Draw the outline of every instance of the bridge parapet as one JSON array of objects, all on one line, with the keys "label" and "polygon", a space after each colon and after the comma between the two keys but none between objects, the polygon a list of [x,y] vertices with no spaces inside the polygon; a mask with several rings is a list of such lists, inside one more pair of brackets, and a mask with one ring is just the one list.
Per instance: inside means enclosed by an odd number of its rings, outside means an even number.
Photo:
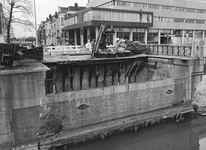
[{"label": "bridge parapet", "polygon": [[192,55],[192,46],[190,45],[172,45],[160,44],[157,44],[153,45],[147,45],[149,48],[149,54],[154,55],[161,55],[176,56],[180,56],[191,57]]},{"label": "bridge parapet", "polygon": [[190,57],[195,58],[204,59],[204,54],[203,56],[204,50],[204,45],[205,45],[204,41],[199,41],[201,42],[193,42],[193,44],[191,45],[175,45],[161,44],[157,44],[147,45],[149,49],[149,54],[154,55],[160,55],[173,56]]}]

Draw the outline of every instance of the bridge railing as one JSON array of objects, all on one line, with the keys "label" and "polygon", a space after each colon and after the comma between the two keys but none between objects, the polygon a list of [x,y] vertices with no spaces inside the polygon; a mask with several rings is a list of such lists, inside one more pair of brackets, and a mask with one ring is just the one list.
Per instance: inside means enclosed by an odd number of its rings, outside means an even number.
[{"label": "bridge railing", "polygon": [[177,56],[192,57],[193,53],[192,49],[192,45],[163,45],[165,44],[157,45],[159,44],[151,45],[149,44],[147,45],[149,49],[149,54],[154,55],[164,55],[173,56]]}]

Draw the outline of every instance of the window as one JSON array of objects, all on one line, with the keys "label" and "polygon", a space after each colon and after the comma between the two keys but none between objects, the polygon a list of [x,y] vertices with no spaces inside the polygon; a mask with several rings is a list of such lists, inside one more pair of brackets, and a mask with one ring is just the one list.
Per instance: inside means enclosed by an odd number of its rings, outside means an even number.
[{"label": "window", "polygon": [[142,22],[143,15],[141,13],[140,16],[140,22]]},{"label": "window", "polygon": [[157,5],[148,4],[148,8],[151,9],[159,9],[160,7],[161,6]]},{"label": "window", "polygon": [[141,8],[149,8],[147,6],[149,5],[145,4],[141,4]]},{"label": "window", "polygon": [[175,11],[184,12],[185,10],[186,9],[181,7],[177,7],[176,6]]},{"label": "window", "polygon": [[126,6],[131,7],[132,7],[132,3],[130,2],[126,2]]},{"label": "window", "polygon": [[140,22],[140,18],[139,14],[135,13],[130,13],[130,20],[128,21],[135,22]]},{"label": "window", "polygon": [[162,21],[165,22],[169,22],[169,18],[165,17],[162,17]]},{"label": "window", "polygon": [[112,20],[115,21],[120,21],[120,12],[112,12]]},{"label": "window", "polygon": [[172,7],[170,6],[164,6],[163,4],[162,9],[169,10],[171,10]]},{"label": "window", "polygon": [[125,22],[129,21],[129,13],[123,12],[121,12],[121,21],[125,21]]},{"label": "window", "polygon": [[185,23],[195,23],[195,20],[193,19],[187,19],[186,18]]},{"label": "window", "polygon": [[142,8],[142,4],[137,3],[133,3],[133,7],[137,7]]},{"label": "window", "polygon": [[[87,12],[83,14],[83,21],[88,21],[88,12]],[[68,21],[69,23],[70,21]],[[69,19],[68,19],[69,20]]]},{"label": "window", "polygon": [[196,23],[199,24],[205,24],[205,20],[196,20]]},{"label": "window", "polygon": [[130,2],[118,1],[117,2],[118,7],[119,6],[123,6],[132,7],[132,3]]},{"label": "window", "polygon": [[138,19],[139,16],[135,13],[130,13],[130,21],[133,22],[139,22],[139,17]]},{"label": "window", "polygon": [[180,37],[181,35],[182,37],[182,30],[173,30],[173,34],[175,34],[175,35]]},{"label": "window", "polygon": [[88,11],[88,20],[92,20],[92,11]]},{"label": "window", "polygon": [[101,20],[111,21],[111,12],[107,11],[102,11],[101,14]]},{"label": "window", "polygon": [[195,11],[195,9],[187,8],[186,7],[186,12],[189,12],[194,13]]},{"label": "window", "polygon": [[61,20],[61,24],[63,27],[64,23],[64,18],[62,16]]},{"label": "window", "polygon": [[117,5],[120,6],[126,6],[126,2],[121,1],[117,1]]},{"label": "window", "polygon": [[106,3],[100,6],[97,7],[99,8],[107,8],[111,6],[112,6],[112,2],[107,2],[109,3]]},{"label": "window", "polygon": [[155,17],[157,16],[153,17],[153,21],[155,22],[159,22],[159,17]]},{"label": "window", "polygon": [[174,22],[184,23],[184,19],[182,18],[174,18]]},{"label": "window", "polygon": [[74,23],[77,24],[78,23],[77,20],[77,16],[75,16],[74,19]]},{"label": "window", "polygon": [[152,21],[152,16],[151,15],[147,15],[147,23],[151,23]]},{"label": "window", "polygon": [[197,13],[200,13],[204,14],[205,12],[205,10],[196,10]]},{"label": "window", "polygon": [[92,13],[92,20],[101,20],[101,11],[93,10]]},{"label": "window", "polygon": [[147,15],[146,14],[142,14],[142,22],[146,23],[147,21]]}]

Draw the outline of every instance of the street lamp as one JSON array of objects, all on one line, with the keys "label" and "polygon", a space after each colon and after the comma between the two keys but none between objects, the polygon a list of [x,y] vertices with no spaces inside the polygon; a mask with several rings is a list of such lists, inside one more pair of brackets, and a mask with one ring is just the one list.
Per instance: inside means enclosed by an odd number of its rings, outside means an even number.
[{"label": "street lamp", "polygon": [[37,24],[36,11],[36,5],[35,0],[34,1],[34,12],[35,20],[35,24],[36,38],[36,48],[38,45],[38,39],[37,28]]}]

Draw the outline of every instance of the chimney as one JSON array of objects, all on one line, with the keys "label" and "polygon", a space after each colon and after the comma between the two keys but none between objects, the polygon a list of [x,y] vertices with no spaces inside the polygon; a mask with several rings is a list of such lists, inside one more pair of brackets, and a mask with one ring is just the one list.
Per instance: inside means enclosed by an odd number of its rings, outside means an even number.
[{"label": "chimney", "polygon": [[74,6],[75,6],[75,10],[78,10],[78,3],[75,3]]},{"label": "chimney", "polygon": [[55,12],[55,18],[58,18],[58,14],[59,13]]}]

